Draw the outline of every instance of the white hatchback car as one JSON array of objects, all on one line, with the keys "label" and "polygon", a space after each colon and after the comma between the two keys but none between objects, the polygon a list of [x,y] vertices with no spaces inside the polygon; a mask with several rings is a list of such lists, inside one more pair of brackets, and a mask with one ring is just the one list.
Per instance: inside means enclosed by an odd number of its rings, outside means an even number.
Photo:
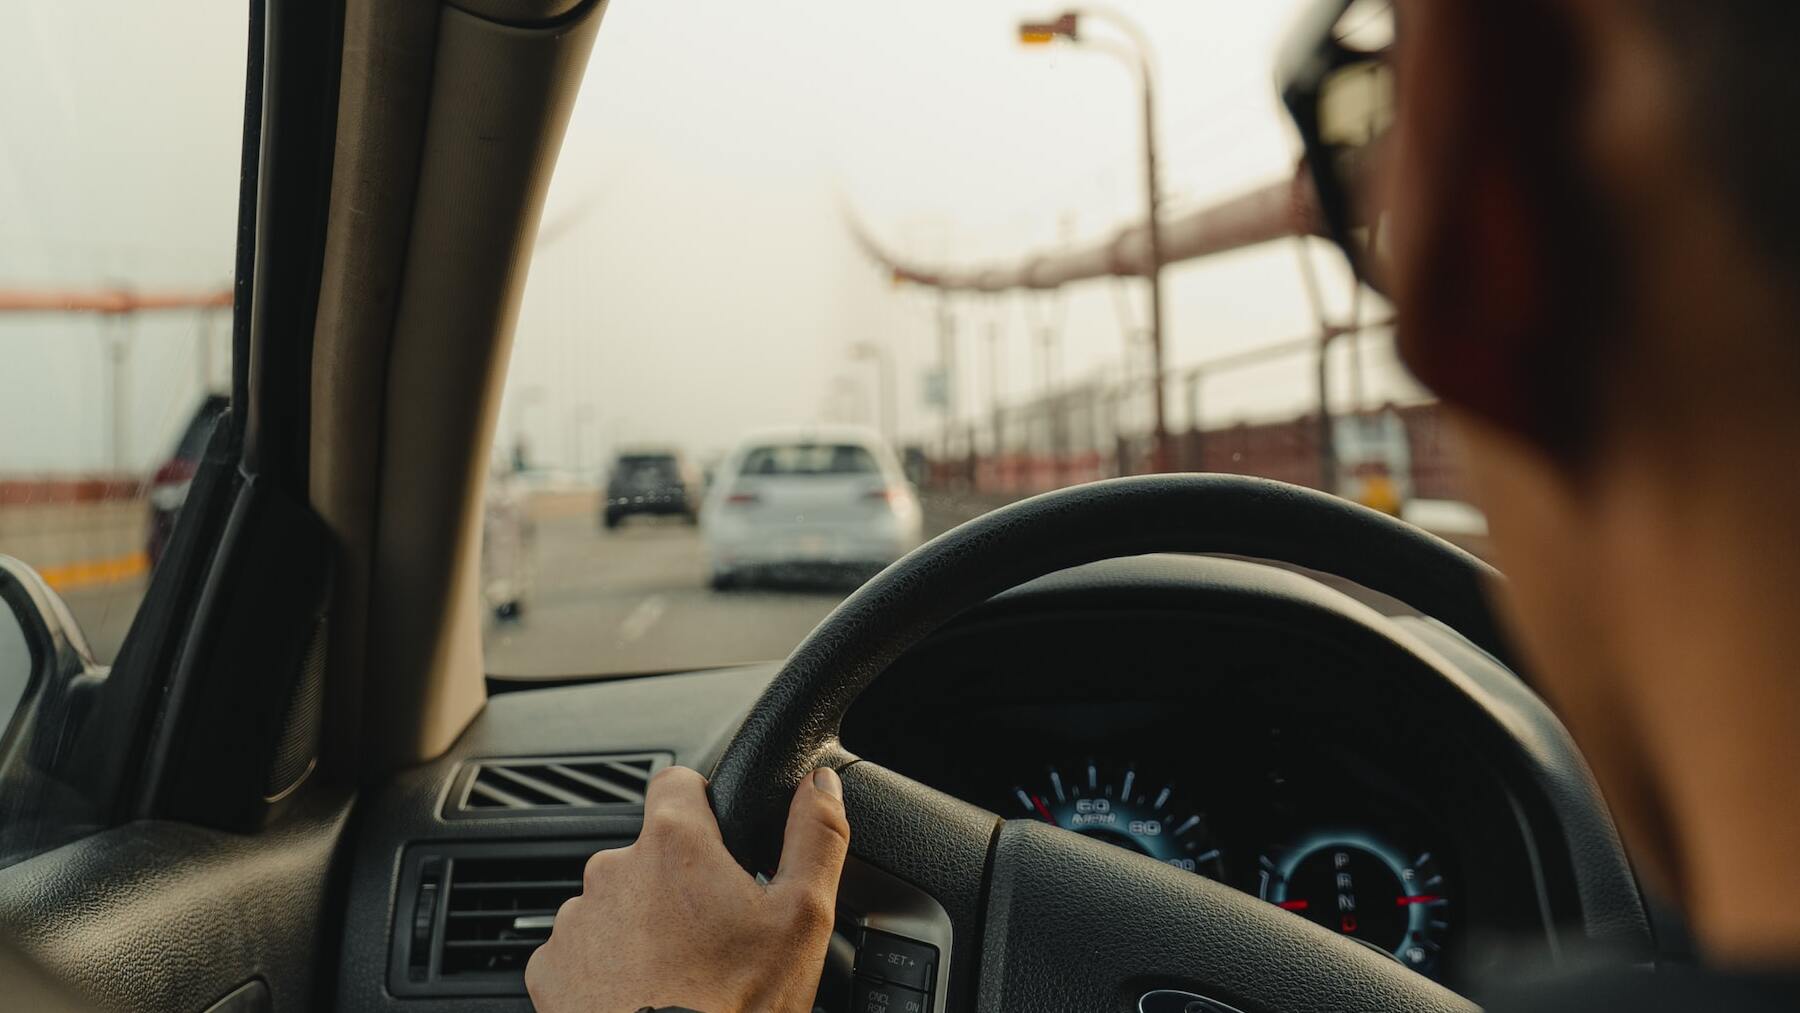
[{"label": "white hatchback car", "polygon": [[717,469],[701,518],[714,588],[725,589],[750,576],[784,579],[831,577],[865,577],[910,551],[921,541],[921,506],[893,451],[877,435],[865,429],[848,427],[811,427],[764,432],[744,440]]}]

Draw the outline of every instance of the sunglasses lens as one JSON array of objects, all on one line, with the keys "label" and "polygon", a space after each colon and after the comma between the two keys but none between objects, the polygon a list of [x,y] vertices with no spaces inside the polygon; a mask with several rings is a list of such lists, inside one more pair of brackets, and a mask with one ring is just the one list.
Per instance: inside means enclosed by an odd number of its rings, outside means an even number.
[{"label": "sunglasses lens", "polygon": [[1379,179],[1384,142],[1395,116],[1395,86],[1392,66],[1383,59],[1372,58],[1342,65],[1323,80],[1318,101],[1319,136],[1326,164],[1320,168],[1329,173],[1346,203],[1349,251],[1368,281],[1381,287],[1384,223],[1387,209]]},{"label": "sunglasses lens", "polygon": [[1321,139],[1329,146],[1347,148],[1364,148],[1379,140],[1391,125],[1394,113],[1394,85],[1391,67],[1385,61],[1372,60],[1345,66],[1331,73],[1321,88],[1319,106]]},{"label": "sunglasses lens", "polygon": [[1333,26],[1332,37],[1339,47],[1354,53],[1378,54],[1390,49],[1395,37],[1395,20],[1391,0],[1351,0]]}]

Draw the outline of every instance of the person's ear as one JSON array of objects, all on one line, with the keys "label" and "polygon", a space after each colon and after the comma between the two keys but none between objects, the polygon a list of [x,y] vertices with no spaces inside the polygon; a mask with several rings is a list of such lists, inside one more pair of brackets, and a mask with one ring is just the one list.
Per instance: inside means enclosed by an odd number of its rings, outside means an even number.
[{"label": "person's ear", "polygon": [[1501,5],[1425,1],[1407,6],[1396,59],[1400,109],[1384,176],[1390,217],[1391,291],[1399,314],[1401,356],[1428,388],[1475,416],[1559,454],[1581,441],[1593,398],[1591,313],[1606,294],[1595,286],[1593,257],[1601,235],[1585,191],[1573,129],[1581,48],[1576,27],[1558,3],[1528,0]]}]

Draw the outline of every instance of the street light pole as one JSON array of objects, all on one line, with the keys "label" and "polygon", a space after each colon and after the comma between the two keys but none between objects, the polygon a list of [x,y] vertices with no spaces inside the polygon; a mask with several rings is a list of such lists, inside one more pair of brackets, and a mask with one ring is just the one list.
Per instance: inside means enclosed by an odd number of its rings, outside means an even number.
[{"label": "street light pole", "polygon": [[997,462],[1004,454],[1003,410],[1000,382],[1000,356],[999,343],[1001,328],[1000,311],[996,310],[990,314],[986,336],[988,395],[989,407],[992,414],[992,433],[993,447],[992,456]]},{"label": "street light pole", "polygon": [[947,295],[940,293],[937,310],[938,351],[940,384],[943,456],[947,461],[951,450],[956,412],[956,394],[955,363],[956,359],[955,318]]},{"label": "street light pole", "polygon": [[546,391],[542,384],[532,384],[518,389],[512,412],[513,466],[515,471],[524,471],[530,465],[528,443],[523,426],[526,408],[531,404],[543,402]]},{"label": "street light pole", "polygon": [[587,466],[585,434],[589,424],[593,422],[594,406],[585,402],[573,406],[569,414],[572,459],[570,463],[571,470],[580,475],[585,475]]},{"label": "street light pole", "polygon": [[884,440],[892,447],[897,447],[897,400],[894,364],[886,348],[878,343],[865,341],[850,346],[852,359],[875,362],[878,373],[878,395],[880,399],[879,413],[881,432]]},{"label": "street light pole", "polygon": [[1164,335],[1165,313],[1162,285],[1164,259],[1162,247],[1153,79],[1146,47],[1141,60],[1146,182],[1146,216],[1150,262],[1148,268],[1150,295],[1150,337],[1152,346],[1154,426],[1153,469],[1159,473],[1169,470],[1169,444],[1166,408]]},{"label": "street light pole", "polygon": [[1121,51],[1108,46],[1095,46],[1121,56],[1139,72],[1142,100],[1147,244],[1149,261],[1145,268],[1150,290],[1149,326],[1153,360],[1152,370],[1154,427],[1153,442],[1153,470],[1169,471],[1170,451],[1166,409],[1164,337],[1166,318],[1162,287],[1164,259],[1158,183],[1154,83],[1150,41],[1139,26],[1121,13],[1108,7],[1087,7],[1066,12],[1051,22],[1026,22],[1019,26],[1020,40],[1027,44],[1046,44],[1058,38],[1081,44],[1080,23],[1083,18],[1096,18],[1110,24],[1130,40],[1136,52]]},{"label": "street light pole", "polygon": [[111,470],[116,475],[123,475],[129,466],[128,436],[130,431],[129,327],[131,318],[121,316],[107,320],[105,338],[110,380],[110,420],[111,428],[109,452]]}]

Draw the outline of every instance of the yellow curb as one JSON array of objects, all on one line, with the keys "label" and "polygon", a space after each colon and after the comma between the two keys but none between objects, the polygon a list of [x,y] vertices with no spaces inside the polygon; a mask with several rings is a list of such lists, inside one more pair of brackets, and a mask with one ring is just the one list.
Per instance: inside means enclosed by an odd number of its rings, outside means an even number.
[{"label": "yellow curb", "polygon": [[122,582],[147,572],[149,565],[148,554],[141,550],[129,554],[110,558],[87,560],[38,568],[39,575],[54,589],[60,592],[100,585]]}]

